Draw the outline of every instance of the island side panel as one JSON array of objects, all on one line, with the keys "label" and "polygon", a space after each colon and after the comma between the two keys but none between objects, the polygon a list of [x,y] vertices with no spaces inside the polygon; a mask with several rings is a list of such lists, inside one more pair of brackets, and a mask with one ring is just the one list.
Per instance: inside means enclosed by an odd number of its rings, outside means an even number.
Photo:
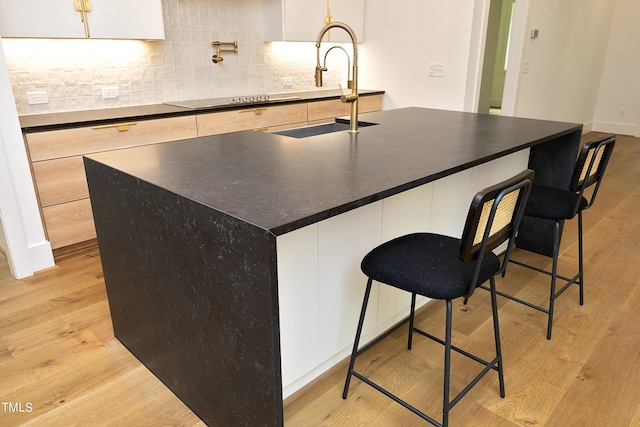
[{"label": "island side panel", "polygon": [[[542,144],[532,147],[528,167],[535,171],[534,183],[568,190],[580,144],[581,130],[569,133]],[[554,221],[524,216],[521,223],[515,243],[517,247],[551,257],[553,252]]]},{"label": "island side panel", "polygon": [[212,426],[279,426],[283,424],[277,292],[275,237],[268,232],[85,157],[85,163],[109,303],[116,337],[147,367],[206,423]]}]

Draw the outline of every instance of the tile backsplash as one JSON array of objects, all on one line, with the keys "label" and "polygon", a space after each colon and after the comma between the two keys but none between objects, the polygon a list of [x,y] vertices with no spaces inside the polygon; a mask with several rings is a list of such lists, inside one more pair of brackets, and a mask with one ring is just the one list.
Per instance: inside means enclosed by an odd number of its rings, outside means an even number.
[{"label": "tile backsplash", "polygon": [[[315,43],[280,43],[263,41],[262,0],[162,0],[166,40],[158,41],[120,40],[2,39],[13,90],[19,114],[67,111],[160,103],[171,101],[314,90],[314,72],[316,61]],[[324,80],[326,88],[335,88],[345,79],[347,68],[346,60],[334,60]],[[211,60],[214,50],[212,41],[237,41],[239,53],[223,53],[224,61],[215,65]],[[27,92],[42,91],[47,93],[49,104],[28,105]],[[118,86],[119,98],[103,99],[102,88]],[[293,83],[290,87],[283,87],[284,77],[290,77]]]}]

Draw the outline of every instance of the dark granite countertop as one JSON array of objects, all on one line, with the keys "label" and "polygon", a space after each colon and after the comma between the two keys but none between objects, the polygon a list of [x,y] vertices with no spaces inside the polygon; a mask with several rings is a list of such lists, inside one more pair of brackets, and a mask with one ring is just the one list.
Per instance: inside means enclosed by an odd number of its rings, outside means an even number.
[{"label": "dark granite countertop", "polygon": [[582,125],[576,124],[417,108],[407,108],[359,115],[361,120],[379,124],[361,128],[359,135],[352,135],[345,131],[299,139],[284,136],[248,131],[134,148],[92,155],[88,157],[146,181],[279,235],[491,160],[581,130]]},{"label": "dark granite countertop", "polygon": [[[262,105],[272,105],[296,103],[335,99],[340,98],[341,92],[337,90],[323,90],[269,94],[269,101],[252,101],[237,103],[238,97],[230,98],[221,98],[175,101],[170,103],[88,110],[22,115],[19,118],[22,131],[26,133],[84,126],[91,126],[114,123],[120,121],[130,121],[152,119],[167,117],[246,108]],[[369,90],[365,89],[358,92],[362,95],[369,95],[384,94],[383,90]]]}]

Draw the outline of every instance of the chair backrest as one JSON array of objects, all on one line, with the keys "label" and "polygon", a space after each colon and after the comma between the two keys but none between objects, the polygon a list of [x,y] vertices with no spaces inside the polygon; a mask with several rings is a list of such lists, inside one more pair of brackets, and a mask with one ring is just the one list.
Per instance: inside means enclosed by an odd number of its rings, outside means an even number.
[{"label": "chair backrest", "polygon": [[477,259],[482,259],[487,252],[494,249],[506,241],[510,240],[507,251],[507,257],[510,252],[513,239],[519,226],[530,191],[534,176],[534,171],[528,169],[511,178],[477,193],[472,202],[469,210],[460,245],[460,258],[467,263]]},{"label": "chair backrest", "polygon": [[587,207],[592,205],[596,195],[615,144],[615,135],[610,134],[601,138],[585,143],[577,157],[576,163],[570,185],[570,190],[576,192],[582,196],[585,190],[592,185],[596,184]]}]

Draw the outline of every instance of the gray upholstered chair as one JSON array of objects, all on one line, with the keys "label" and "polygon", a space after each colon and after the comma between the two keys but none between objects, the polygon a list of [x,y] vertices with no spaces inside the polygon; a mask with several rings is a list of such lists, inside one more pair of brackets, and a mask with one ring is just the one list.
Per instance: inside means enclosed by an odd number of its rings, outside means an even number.
[{"label": "gray upholstered chair", "polygon": [[[452,300],[460,297],[469,298],[477,286],[487,281],[491,284],[491,290],[495,289],[495,276],[502,273],[510,254],[513,242],[533,180],[534,172],[528,169],[508,180],[479,192],[472,201],[461,239],[430,233],[416,233],[402,236],[382,244],[371,251],[362,260],[361,269],[368,278],[365,294],[342,398],[347,398],[351,377],[356,377],[436,426],[447,426],[449,411],[485,374],[492,370],[498,371],[500,395],[505,396],[502,360],[496,300],[496,294],[492,291],[491,297],[496,355],[489,362],[451,344],[452,323]],[[404,290],[411,294],[411,305],[409,319],[408,349],[412,347],[413,331],[444,345],[444,382],[442,424],[382,387],[355,369],[356,358],[389,334],[395,327],[359,350],[359,343],[373,280]],[[417,328],[414,323],[416,295],[422,295],[432,299],[446,301],[445,336],[443,340]],[[450,365],[451,349],[478,362],[484,367],[471,382],[454,398],[450,400]],[[508,241],[505,255],[502,261],[492,250]]]}]

